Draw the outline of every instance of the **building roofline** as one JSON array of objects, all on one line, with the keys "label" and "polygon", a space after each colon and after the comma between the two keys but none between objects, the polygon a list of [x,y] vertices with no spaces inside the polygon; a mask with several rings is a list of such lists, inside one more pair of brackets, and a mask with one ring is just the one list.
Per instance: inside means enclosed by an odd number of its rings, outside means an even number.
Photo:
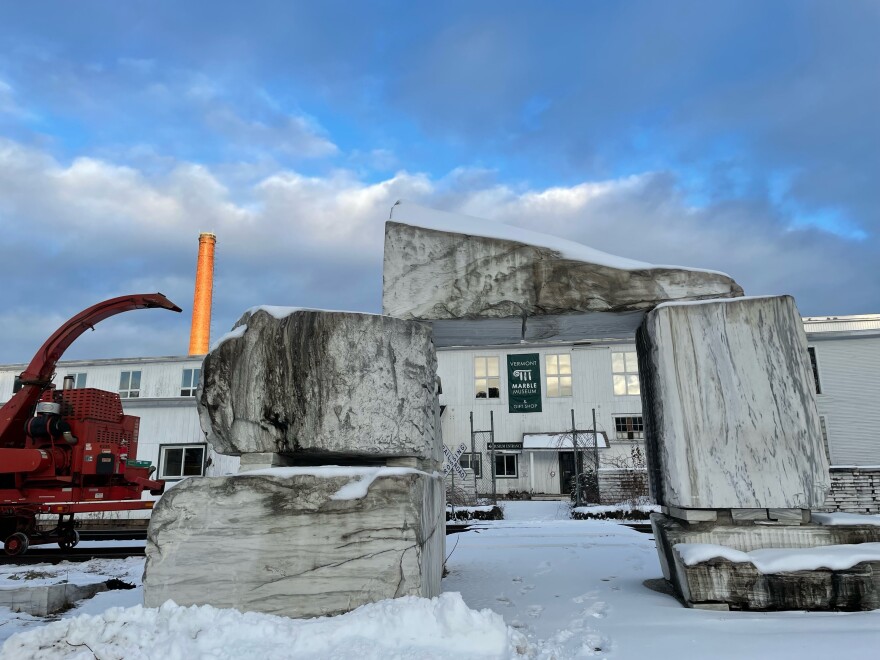
[{"label": "building roofline", "polygon": [[[96,359],[66,360],[57,362],[57,367],[113,366],[117,365],[136,364],[180,362],[202,361],[205,355],[196,355],[194,356],[169,356],[147,357],[104,358]],[[0,370],[15,369],[25,369],[29,363],[8,363],[6,364],[0,364]]]}]

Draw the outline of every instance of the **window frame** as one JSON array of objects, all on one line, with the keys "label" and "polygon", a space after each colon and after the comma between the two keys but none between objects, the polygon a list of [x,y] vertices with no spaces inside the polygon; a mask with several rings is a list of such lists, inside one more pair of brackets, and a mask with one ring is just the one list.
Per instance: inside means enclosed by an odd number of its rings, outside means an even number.
[{"label": "window frame", "polygon": [[[551,353],[545,354],[544,364],[545,374],[545,393],[547,398],[571,398],[573,395],[573,371],[571,357],[571,352],[566,353]],[[563,357],[567,358],[568,364],[568,373],[563,372],[559,363],[559,358]],[[563,393],[562,379],[568,378],[568,393]],[[551,372],[551,358],[556,358],[556,362],[555,371]],[[557,394],[552,394],[551,382],[555,382]]]},{"label": "window frame", "polygon": [[[644,418],[643,414],[629,413],[612,415],[615,427],[615,441],[626,442],[643,441],[645,437],[644,426]],[[634,420],[626,425],[627,429],[621,430],[618,424],[618,420]],[[625,433],[626,437],[620,435]]]},{"label": "window frame", "polygon": [[[492,468],[496,479],[512,479],[519,478],[519,455],[515,453],[495,453],[494,460]],[[497,462],[499,459],[503,459],[505,464],[505,474],[499,474],[497,470]],[[512,457],[514,470],[513,474],[507,474],[507,459]]]},{"label": "window frame", "polygon": [[[142,379],[142,370],[129,370],[120,372],[120,380],[118,392],[120,398],[140,398],[141,385]],[[137,388],[132,388],[131,386],[134,374],[137,374]],[[128,376],[127,387],[123,388],[123,379],[127,373]]]},{"label": "window frame", "polygon": [[[640,396],[641,388],[640,373],[639,375],[637,352],[634,350],[630,351],[612,350],[611,353],[612,391],[615,396]],[[615,355],[623,355],[623,371],[619,371],[615,369]],[[617,388],[618,377],[622,377],[622,382],[624,386],[624,393],[618,393]],[[631,391],[630,379],[634,375],[636,379],[636,391]],[[627,358],[628,354],[633,356],[633,364]],[[634,366],[634,370],[629,369]]]},{"label": "window frame", "polygon": [[[64,378],[70,377],[74,377],[73,389],[82,389],[86,388],[88,372],[75,372],[73,373],[67,373]],[[81,382],[79,381],[81,376]]]},{"label": "window frame", "polygon": [[[183,368],[182,373],[180,392],[181,397],[195,397],[201,377],[201,367],[194,367],[192,368]],[[191,372],[189,381],[189,385],[185,383],[186,375],[187,372]]]},{"label": "window frame", "polygon": [[819,395],[823,394],[821,382],[822,381],[818,363],[818,359],[815,346],[808,346],[808,354],[812,375],[814,380],[815,394]]},{"label": "window frame", "polygon": [[[502,382],[501,377],[501,367],[500,356],[496,355],[475,355],[473,358],[473,370],[474,396],[475,400],[484,401],[494,400],[501,401]],[[490,375],[489,363],[494,360],[497,366],[495,376]],[[491,396],[491,381],[497,381],[497,396]],[[478,361],[485,361],[483,376],[478,375]],[[480,381],[485,381],[485,392],[486,396],[480,396]]]},{"label": "window frame", "polygon": [[[193,476],[204,476],[206,467],[207,455],[207,445],[203,443],[169,443],[159,445],[157,477],[155,478],[166,481],[178,481]],[[181,472],[183,472],[186,464],[186,451],[189,449],[200,449],[202,453],[200,473],[196,475],[169,475],[165,473],[167,462],[166,454],[168,449],[182,449],[181,462]]]},{"label": "window frame", "polygon": [[[482,479],[482,452],[463,452],[459,458],[459,464],[462,469],[473,469],[476,479]],[[469,458],[468,465],[462,464],[462,459],[466,457]],[[476,463],[471,457],[476,456]],[[474,469],[475,465],[477,469]]]}]

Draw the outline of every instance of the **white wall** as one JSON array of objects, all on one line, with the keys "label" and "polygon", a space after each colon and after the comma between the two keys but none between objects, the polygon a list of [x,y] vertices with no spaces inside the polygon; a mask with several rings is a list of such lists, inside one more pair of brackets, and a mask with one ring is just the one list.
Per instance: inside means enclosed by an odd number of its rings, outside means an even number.
[{"label": "white wall", "polygon": [[[634,344],[608,345],[574,346],[482,350],[466,349],[445,349],[438,351],[438,372],[442,381],[443,393],[440,398],[441,405],[447,406],[441,418],[444,443],[452,449],[464,442],[470,449],[470,413],[474,412],[474,430],[488,430],[490,426],[489,411],[494,412],[495,442],[522,442],[523,433],[565,432],[571,429],[571,409],[575,410],[576,426],[581,430],[592,428],[592,408],[596,409],[598,431],[606,432],[610,447],[600,450],[600,460],[606,465],[609,457],[629,454],[632,441],[616,441],[613,416],[628,414],[641,415],[640,396],[615,396],[613,392],[611,357],[612,351],[635,351]],[[542,413],[508,413],[506,355],[539,353],[542,379]],[[529,457],[529,452],[523,451],[519,459],[519,475],[517,479],[497,478],[498,493],[514,490],[555,493],[559,492],[559,467],[556,452],[534,452],[534,463]],[[546,393],[545,355],[569,352],[571,356],[573,381],[572,396],[551,398]],[[477,399],[474,395],[474,357],[497,356],[500,362],[501,394],[500,399]],[[485,445],[476,447],[477,452],[483,451],[483,473],[489,479],[489,455]]]},{"label": "white wall", "polygon": [[832,465],[880,465],[880,337],[865,337],[854,336],[846,338],[825,339],[810,337],[809,345],[815,348],[822,392],[816,397],[820,415],[824,416]]}]

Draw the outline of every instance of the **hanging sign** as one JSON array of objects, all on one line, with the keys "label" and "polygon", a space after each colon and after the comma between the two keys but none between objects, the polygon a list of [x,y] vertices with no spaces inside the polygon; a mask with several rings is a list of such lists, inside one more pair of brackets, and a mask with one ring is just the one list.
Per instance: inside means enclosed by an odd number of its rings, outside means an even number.
[{"label": "hanging sign", "polygon": [[507,355],[509,413],[524,413],[541,412],[541,382],[540,359],[539,354],[517,354],[515,355]]}]

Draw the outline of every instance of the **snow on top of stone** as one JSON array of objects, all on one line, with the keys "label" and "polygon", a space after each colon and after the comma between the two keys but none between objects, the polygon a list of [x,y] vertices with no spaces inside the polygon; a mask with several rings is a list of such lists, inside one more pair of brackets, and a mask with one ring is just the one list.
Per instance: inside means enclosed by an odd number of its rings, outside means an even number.
[{"label": "snow on top of stone", "polygon": [[718,271],[667,265],[656,265],[610,254],[573,241],[491,220],[433,209],[400,199],[391,209],[390,221],[431,230],[512,241],[549,249],[560,253],[563,258],[595,264],[621,270],[674,269],[727,275]]},{"label": "snow on top of stone", "polygon": [[242,337],[245,333],[247,329],[247,325],[243,324],[226,333],[211,344],[209,351],[214,351],[222,344],[229,340]]},{"label": "snow on top of stone", "polygon": [[771,574],[824,568],[832,570],[845,570],[865,561],[880,561],[880,543],[870,543],[833,545],[805,548],[766,548],[744,552],[720,545],[695,543],[685,543],[675,544],[674,548],[686,565],[691,566],[714,559],[721,558],[737,563],[750,562],[761,574]]},{"label": "snow on top of stone", "polygon": [[267,476],[284,478],[289,477],[307,475],[323,478],[330,478],[347,477],[352,479],[331,496],[331,500],[350,500],[361,499],[367,495],[369,487],[377,478],[413,474],[428,474],[422,471],[412,468],[394,467],[362,467],[340,466],[314,466],[306,467],[299,466],[295,467],[277,467],[243,472],[238,476]]},{"label": "snow on top of stone", "polygon": [[838,512],[836,513],[811,513],[811,519],[814,523],[825,526],[848,526],[861,525],[880,526],[880,516]]},{"label": "snow on top of stone", "polygon": [[381,314],[370,313],[366,312],[341,310],[335,310],[305,307],[287,306],[259,305],[248,309],[244,313],[252,315],[259,311],[263,311],[269,314],[278,320],[282,320],[294,313],[299,312],[323,312],[338,313],[355,314],[367,316],[381,316]]},{"label": "snow on top of stone", "polygon": [[680,301],[676,300],[664,302],[657,305],[654,310],[666,307],[671,307],[701,305],[706,305],[716,303],[732,303],[753,300],[770,299],[782,297],[786,294],[780,295],[744,296],[729,298],[714,298],[698,300],[686,300]]}]

